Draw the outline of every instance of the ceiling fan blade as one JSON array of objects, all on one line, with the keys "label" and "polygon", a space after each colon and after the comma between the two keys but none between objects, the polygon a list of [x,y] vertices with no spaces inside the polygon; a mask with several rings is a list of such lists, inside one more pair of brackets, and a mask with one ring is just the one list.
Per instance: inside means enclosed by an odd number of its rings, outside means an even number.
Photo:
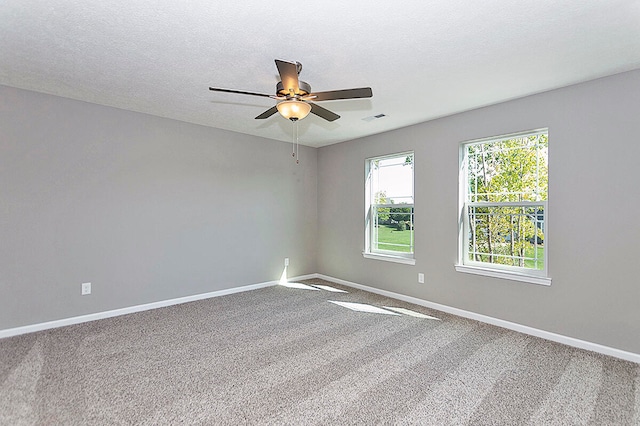
[{"label": "ceiling fan blade", "polygon": [[366,98],[372,97],[372,89],[368,87],[363,88],[359,88],[339,90],[319,92],[310,94],[309,97],[313,97],[312,99],[315,101],[338,100],[343,99]]},{"label": "ceiling fan blade", "polygon": [[306,102],[312,107],[310,112],[326,120],[331,122],[336,120],[341,117],[340,116],[318,105],[311,102]]},{"label": "ceiling fan blade", "polygon": [[230,93],[240,94],[265,97],[274,98],[276,98],[272,95],[259,93],[229,89],[219,88],[209,87],[209,90],[214,91]]},{"label": "ceiling fan blade", "polygon": [[300,93],[299,86],[297,67],[298,66],[294,63],[278,60],[276,59],[275,61],[281,80],[283,87],[286,92],[286,95],[294,95]]},{"label": "ceiling fan blade", "polygon": [[267,110],[261,114],[255,117],[255,119],[265,119],[271,116],[277,112],[278,111],[276,106],[273,107]]}]

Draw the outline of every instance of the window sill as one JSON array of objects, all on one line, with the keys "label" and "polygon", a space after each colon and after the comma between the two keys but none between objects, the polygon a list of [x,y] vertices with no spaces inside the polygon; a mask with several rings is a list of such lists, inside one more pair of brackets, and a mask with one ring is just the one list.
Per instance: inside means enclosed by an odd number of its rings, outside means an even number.
[{"label": "window sill", "polygon": [[529,283],[538,285],[551,286],[552,278],[531,275],[527,275],[513,272],[485,268],[479,267],[456,264],[454,269],[458,272],[473,274],[491,277],[511,280]]},{"label": "window sill", "polygon": [[383,255],[383,254],[363,252],[363,257],[369,259],[379,260],[392,262],[411,265],[415,265],[415,259],[388,255]]}]

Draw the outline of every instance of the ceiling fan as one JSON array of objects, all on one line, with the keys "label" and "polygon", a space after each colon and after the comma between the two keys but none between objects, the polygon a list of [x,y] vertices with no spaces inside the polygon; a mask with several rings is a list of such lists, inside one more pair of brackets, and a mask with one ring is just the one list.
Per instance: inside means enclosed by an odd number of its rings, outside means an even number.
[{"label": "ceiling fan", "polygon": [[297,78],[302,69],[302,64],[298,62],[294,63],[275,59],[281,81],[277,83],[275,95],[220,88],[208,87],[212,91],[242,94],[254,96],[268,97],[279,101],[276,105],[259,115],[254,119],[265,119],[278,112],[284,117],[292,121],[296,121],[305,118],[310,112],[330,122],[337,120],[340,116],[310,101],[321,101],[366,98],[372,97],[372,91],[371,87],[327,91],[313,93],[309,84]]}]

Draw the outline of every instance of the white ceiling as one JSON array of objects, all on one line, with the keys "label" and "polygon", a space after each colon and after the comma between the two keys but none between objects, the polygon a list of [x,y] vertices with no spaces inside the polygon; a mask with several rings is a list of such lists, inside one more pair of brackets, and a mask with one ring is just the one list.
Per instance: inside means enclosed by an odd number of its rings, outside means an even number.
[{"label": "white ceiling", "polygon": [[[300,78],[319,91],[371,86],[374,96],[368,99],[321,102],[322,106],[343,116],[333,123],[312,115],[300,122],[300,143],[317,147],[398,128],[450,114],[633,69],[640,68],[640,0],[413,0],[409,1],[331,0],[298,2],[255,0],[220,1],[204,0],[174,1],[113,0],[105,1],[67,0],[3,0],[0,9],[0,84],[17,87],[283,141],[291,141],[292,124],[277,114],[264,121],[253,118],[276,103],[273,99],[212,92],[207,87],[213,86],[273,94],[278,80],[274,59],[298,61],[304,65]],[[368,122],[364,118],[383,113],[388,116]]]}]

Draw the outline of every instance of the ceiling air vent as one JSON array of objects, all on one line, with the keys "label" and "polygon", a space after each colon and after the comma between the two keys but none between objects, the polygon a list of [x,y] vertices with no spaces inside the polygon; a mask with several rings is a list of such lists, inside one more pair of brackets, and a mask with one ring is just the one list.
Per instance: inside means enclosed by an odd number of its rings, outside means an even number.
[{"label": "ceiling air vent", "polygon": [[373,121],[375,119],[379,119],[387,116],[383,113],[372,116],[369,116],[362,119],[363,120],[367,122]]}]

